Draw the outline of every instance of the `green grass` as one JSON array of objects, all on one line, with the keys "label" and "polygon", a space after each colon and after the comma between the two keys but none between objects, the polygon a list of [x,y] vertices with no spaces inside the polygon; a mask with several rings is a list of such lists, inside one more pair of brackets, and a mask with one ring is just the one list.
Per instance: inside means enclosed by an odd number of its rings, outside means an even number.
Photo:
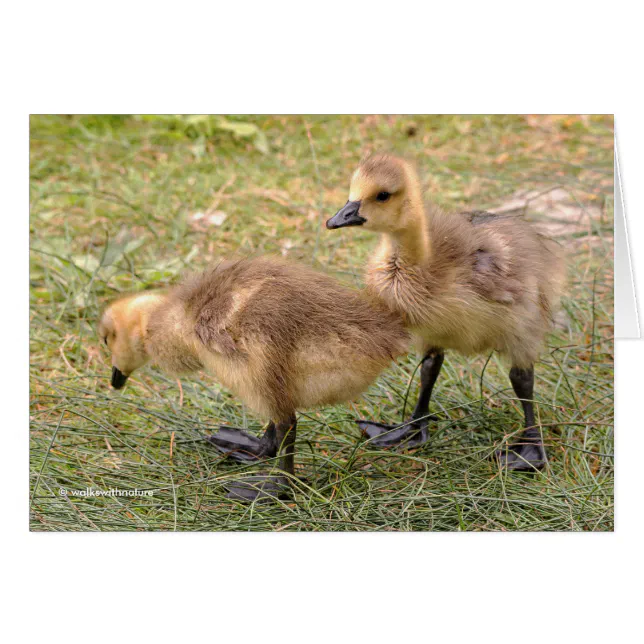
[{"label": "green grass", "polygon": [[[491,116],[387,117],[229,117],[224,126],[210,119],[38,116],[31,121],[31,384],[30,443],[31,529],[39,531],[258,530],[320,531],[463,530],[613,530],[613,218],[613,118]],[[506,203],[517,191],[565,187],[576,200],[580,220],[562,219],[556,236],[567,250],[570,280],[564,303],[567,322],[555,330],[536,370],[537,411],[551,460],[545,472],[535,476],[504,473],[487,457],[521,430],[522,415],[507,378],[507,367],[494,355],[470,359],[449,353],[433,398],[432,410],[440,416],[430,444],[407,454],[377,450],[362,442],[352,419],[362,416],[390,422],[406,416],[417,393],[416,356],[409,356],[387,371],[355,405],[308,412],[299,417],[296,463],[303,480],[289,501],[244,505],[225,498],[225,482],[259,466],[243,467],[224,460],[203,439],[204,433],[222,423],[259,429],[259,422],[234,398],[206,375],[178,382],[151,368],[134,375],[122,394],[109,390],[109,363],[96,338],[95,325],[101,307],[118,293],[173,283],[181,273],[232,253],[285,253],[353,284],[362,282],[362,268],[376,238],[361,230],[328,232],[321,225],[346,199],[350,174],[366,149],[396,151],[418,162],[430,198],[449,209],[490,208]],[[153,497],[62,497],[60,490],[151,489]],[[227,214],[221,226],[195,226],[188,216],[211,208]],[[538,220],[548,216],[528,208],[526,216]]]}]

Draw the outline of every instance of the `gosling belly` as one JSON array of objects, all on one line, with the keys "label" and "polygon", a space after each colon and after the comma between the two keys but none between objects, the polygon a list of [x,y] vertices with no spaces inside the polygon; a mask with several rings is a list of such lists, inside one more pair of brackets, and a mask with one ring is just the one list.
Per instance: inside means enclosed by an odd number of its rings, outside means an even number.
[{"label": "gosling belly", "polygon": [[311,373],[296,383],[296,395],[300,408],[309,409],[329,405],[341,404],[357,399],[371,384],[377,377],[379,371],[365,373],[358,367],[354,368],[349,363],[343,370],[321,370]]},{"label": "gosling belly", "polygon": [[423,352],[430,348],[438,348],[446,350],[453,350],[465,355],[473,355],[501,348],[499,338],[495,336],[493,326],[482,333],[480,328],[462,329],[455,329],[450,332],[438,332],[423,328],[410,329],[416,347],[419,352]]},{"label": "gosling belly", "polygon": [[292,375],[290,379],[298,406],[303,409],[345,403],[356,399],[375,381],[378,376],[393,360],[383,352],[369,354],[368,348],[363,347],[359,350],[352,345],[342,342],[337,338],[331,337],[325,342],[318,345],[311,345],[300,350],[294,356]]}]

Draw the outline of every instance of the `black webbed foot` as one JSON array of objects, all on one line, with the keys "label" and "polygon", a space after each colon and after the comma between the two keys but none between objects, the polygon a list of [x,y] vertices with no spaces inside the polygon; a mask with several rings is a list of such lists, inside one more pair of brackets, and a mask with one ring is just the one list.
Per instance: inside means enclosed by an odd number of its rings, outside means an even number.
[{"label": "black webbed foot", "polygon": [[245,463],[255,461],[265,457],[276,456],[276,449],[267,438],[268,434],[271,430],[269,429],[263,438],[261,439],[239,428],[220,426],[217,432],[207,437],[207,440],[211,443],[222,453],[234,460]]},{"label": "black webbed foot", "polygon": [[371,445],[378,447],[388,447],[401,446],[408,449],[414,448],[427,442],[430,438],[426,420],[439,420],[434,416],[430,416],[417,424],[411,422],[400,425],[392,425],[369,421],[360,420],[356,422],[362,432],[370,441]]},{"label": "black webbed foot", "polygon": [[391,447],[400,446],[408,449],[418,447],[429,440],[428,421],[435,421],[439,419],[435,416],[428,414],[430,400],[433,388],[444,360],[443,350],[439,348],[428,348],[420,366],[421,386],[417,403],[409,421],[398,425],[391,425],[363,420],[356,421],[363,434],[369,439],[371,445],[378,447]]},{"label": "black webbed foot", "polygon": [[544,468],[546,463],[546,454],[543,445],[539,442],[524,442],[508,446],[495,452],[495,456],[503,468],[514,471],[534,472]]},{"label": "black webbed foot", "polygon": [[284,477],[279,476],[257,475],[226,484],[228,491],[227,498],[250,503],[258,500],[281,499],[288,497],[290,490],[289,481]]}]

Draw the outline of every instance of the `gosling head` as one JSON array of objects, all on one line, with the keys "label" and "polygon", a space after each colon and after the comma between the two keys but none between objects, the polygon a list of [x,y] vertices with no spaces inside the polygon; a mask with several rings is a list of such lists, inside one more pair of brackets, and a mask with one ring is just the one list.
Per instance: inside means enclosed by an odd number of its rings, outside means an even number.
[{"label": "gosling head", "polygon": [[408,211],[411,204],[421,200],[417,176],[409,164],[400,158],[382,154],[369,156],[362,161],[352,177],[350,187],[349,200],[326,224],[328,230],[350,226],[364,226],[376,232],[395,234],[407,226]]},{"label": "gosling head", "polygon": [[130,374],[137,369],[145,365],[150,359],[145,347],[145,337],[147,329],[147,321],[151,310],[160,303],[160,295],[153,293],[143,293],[143,294],[125,297],[110,304],[103,314],[99,323],[98,332],[102,342],[106,345],[111,354],[112,368],[111,385],[116,389],[122,388]]}]

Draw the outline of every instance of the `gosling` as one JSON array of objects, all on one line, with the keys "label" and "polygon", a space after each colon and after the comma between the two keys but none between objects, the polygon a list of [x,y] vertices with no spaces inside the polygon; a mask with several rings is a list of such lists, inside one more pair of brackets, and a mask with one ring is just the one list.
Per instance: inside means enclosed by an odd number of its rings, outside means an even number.
[{"label": "gosling", "polygon": [[546,455],[533,410],[534,365],[550,325],[564,283],[564,264],[557,244],[537,232],[529,223],[517,217],[496,215],[480,211],[447,214],[438,209],[425,207],[418,175],[409,163],[397,157],[377,153],[363,160],[351,178],[349,200],[325,225],[330,229],[359,225],[381,234],[381,240],[366,269],[367,288],[392,311],[402,315],[422,353],[420,394],[410,422],[398,427],[365,421],[358,423],[375,445],[387,446],[403,442],[410,447],[421,444],[428,439],[429,402],[444,359],[444,350],[450,349],[469,355],[497,350],[508,358],[511,364],[509,375],[513,389],[524,410],[525,430],[517,443],[495,454],[502,464],[512,470],[536,470],[545,466]]},{"label": "gosling", "polygon": [[[222,427],[209,440],[222,451],[240,461],[279,456],[279,466],[287,475],[294,476],[294,444],[296,436],[296,411],[347,402],[359,396],[395,358],[409,351],[409,337],[399,317],[374,301],[305,266],[288,263],[280,259],[266,257],[223,262],[165,292],[155,291],[120,298],[106,309],[99,323],[99,334],[111,353],[113,388],[122,388],[131,373],[150,361],[169,374],[184,375],[203,369],[212,375],[268,423],[261,440],[241,429]],[[256,487],[232,495],[252,500],[263,490]]]}]

